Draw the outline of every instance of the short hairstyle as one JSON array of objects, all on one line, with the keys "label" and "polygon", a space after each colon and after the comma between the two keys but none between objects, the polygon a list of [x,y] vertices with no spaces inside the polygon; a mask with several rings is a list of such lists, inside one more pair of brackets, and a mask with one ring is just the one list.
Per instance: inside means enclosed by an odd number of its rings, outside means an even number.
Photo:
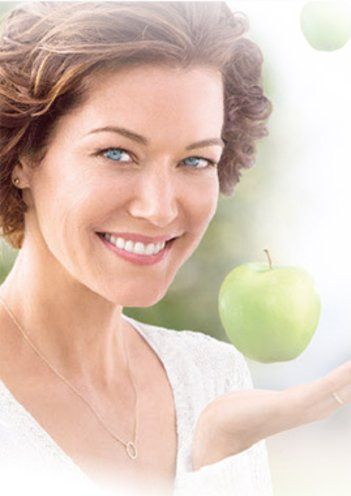
[{"label": "short hairstyle", "polygon": [[250,27],[245,13],[232,11],[225,2],[193,1],[123,1],[77,2],[36,1],[29,3],[23,2],[5,14],[0,25],[0,233],[14,249],[21,248],[24,235],[24,213],[27,209],[20,190],[11,181],[13,168],[23,154],[29,156],[37,166],[45,156],[54,125],[58,119],[84,103],[88,81],[97,73],[122,68],[127,65],[162,64],[173,67],[188,68],[199,66],[212,67],[221,71],[224,91],[224,120],[221,136],[225,144],[218,168],[220,193],[231,197],[235,184],[239,181],[241,168],[249,168],[254,164],[256,153],[255,141],[268,134],[265,122],[272,110],[272,103],[263,93],[262,72],[263,55],[256,43],[242,36]]}]

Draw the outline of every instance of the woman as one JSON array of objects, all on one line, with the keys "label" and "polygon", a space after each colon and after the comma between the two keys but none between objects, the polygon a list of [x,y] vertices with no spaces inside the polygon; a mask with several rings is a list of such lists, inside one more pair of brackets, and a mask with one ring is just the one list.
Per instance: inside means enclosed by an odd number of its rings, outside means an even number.
[{"label": "woman", "polygon": [[122,314],[123,307],[151,307],[165,295],[176,274],[198,246],[216,210],[219,192],[230,195],[242,169],[253,164],[256,140],[266,134],[264,123],[272,109],[262,90],[261,76],[262,54],[254,43],[242,37],[248,26],[244,16],[232,13],[224,2],[38,2],[17,6],[3,21],[0,49],[1,226],[4,239],[20,251],[0,291],[0,433],[1,459],[12,486],[27,467],[28,477],[39,467],[36,485],[52,469],[65,477],[47,480],[54,487],[61,480],[96,483],[94,487],[114,490],[122,484],[141,495],[154,486],[165,494],[173,489],[175,494],[272,494],[265,437],[324,417],[340,407],[339,401],[350,402],[350,362],[319,381],[283,391],[254,390],[249,370],[242,354],[232,346],[199,332],[174,330],[145,324]]}]

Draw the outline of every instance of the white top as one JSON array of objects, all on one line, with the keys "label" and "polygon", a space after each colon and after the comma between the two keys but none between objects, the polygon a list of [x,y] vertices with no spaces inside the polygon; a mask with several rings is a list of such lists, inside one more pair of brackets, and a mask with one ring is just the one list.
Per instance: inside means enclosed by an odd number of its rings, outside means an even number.
[{"label": "white top", "polygon": [[[144,323],[122,314],[155,352],[163,364],[173,391],[176,413],[178,447],[173,495],[178,496],[198,494],[202,496],[273,496],[273,491],[266,442],[262,440],[240,453],[193,471],[191,464],[191,447],[196,420],[207,404],[218,396],[233,390],[254,388],[250,371],[243,355],[234,346],[203,333],[189,330],[179,331]],[[7,487],[5,494],[23,494],[24,489],[36,495],[47,494],[53,495],[74,494],[72,488],[87,496],[95,496],[109,494],[96,485],[60,447],[27,410],[18,402],[4,383],[0,381],[0,487]],[[129,487],[121,485],[120,495],[134,494]]]}]

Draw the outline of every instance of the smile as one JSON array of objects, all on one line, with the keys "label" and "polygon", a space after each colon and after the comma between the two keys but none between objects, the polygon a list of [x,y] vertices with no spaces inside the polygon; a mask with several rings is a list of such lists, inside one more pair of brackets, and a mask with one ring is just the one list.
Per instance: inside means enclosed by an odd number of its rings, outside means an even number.
[{"label": "smile", "polygon": [[153,243],[145,244],[139,241],[136,242],[119,237],[114,236],[108,233],[102,233],[105,238],[110,242],[120,249],[124,249],[130,253],[133,253],[145,255],[155,255],[164,248],[166,243],[162,242],[154,244]]},{"label": "smile", "polygon": [[144,245],[143,243],[139,242],[135,243],[129,240],[125,240],[122,238],[116,238],[112,237],[107,233],[96,233],[107,247],[123,258],[132,262],[143,265],[151,265],[159,262],[166,257],[167,254],[170,250],[174,242],[178,238],[174,238],[166,242],[161,243]]}]

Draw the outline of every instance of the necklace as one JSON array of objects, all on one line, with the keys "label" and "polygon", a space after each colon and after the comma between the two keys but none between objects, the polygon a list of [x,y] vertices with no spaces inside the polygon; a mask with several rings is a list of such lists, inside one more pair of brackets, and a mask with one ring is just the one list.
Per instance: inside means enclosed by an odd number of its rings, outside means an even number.
[{"label": "necklace", "polygon": [[125,354],[127,358],[128,373],[132,383],[136,399],[135,404],[136,405],[135,409],[134,440],[126,443],[117,437],[105,424],[100,416],[76,388],[67,381],[47,360],[30,340],[28,336],[17,321],[17,320],[2,298],[0,296],[0,301],[26,340],[43,361],[44,360],[54,373],[70,387],[72,391],[76,393],[87,405],[103,426],[113,438],[125,446],[128,456],[132,459],[137,458],[136,437],[137,439],[137,412],[138,398],[134,382],[130,372],[129,363],[129,356],[126,350],[123,338],[123,346]]}]

